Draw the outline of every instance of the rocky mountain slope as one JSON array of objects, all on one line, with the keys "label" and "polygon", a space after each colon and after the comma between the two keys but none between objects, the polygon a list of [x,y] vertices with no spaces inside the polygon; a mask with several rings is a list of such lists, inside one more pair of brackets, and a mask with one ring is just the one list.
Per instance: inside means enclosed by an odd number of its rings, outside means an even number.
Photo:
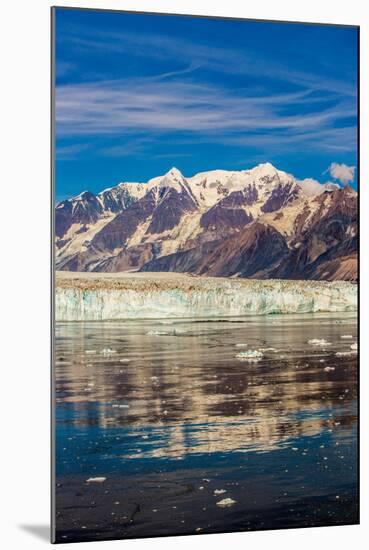
[{"label": "rocky mountain slope", "polygon": [[249,170],[235,171],[214,170],[186,178],[176,168],[145,183],[123,183],[95,195],[87,191],[76,197],[57,204],[55,216],[56,250],[56,266],[57,270],[111,272],[134,271],[172,271],[202,275],[256,278],[313,279],[328,280],[357,280],[357,193],[348,186],[342,189],[333,184],[320,185],[310,180],[298,181],[292,176],[266,163]]}]

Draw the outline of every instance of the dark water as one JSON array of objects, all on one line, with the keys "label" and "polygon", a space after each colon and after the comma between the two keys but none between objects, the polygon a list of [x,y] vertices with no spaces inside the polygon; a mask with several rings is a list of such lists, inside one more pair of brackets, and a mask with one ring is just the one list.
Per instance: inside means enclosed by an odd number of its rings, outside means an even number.
[{"label": "dark water", "polygon": [[[211,321],[164,321],[58,323],[56,329],[56,529],[58,542],[101,539],[356,523],[358,519],[357,490],[357,355],[335,355],[349,350],[356,341],[356,314],[268,316]],[[264,357],[256,362],[242,361],[234,356],[241,352],[264,349]],[[325,339],[329,344],[315,346],[306,342],[312,338]],[[103,476],[103,481],[86,481]]]}]

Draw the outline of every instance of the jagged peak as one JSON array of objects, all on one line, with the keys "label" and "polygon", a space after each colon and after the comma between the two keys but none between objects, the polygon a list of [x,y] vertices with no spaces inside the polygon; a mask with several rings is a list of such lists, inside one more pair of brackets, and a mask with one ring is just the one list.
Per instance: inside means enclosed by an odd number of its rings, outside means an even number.
[{"label": "jagged peak", "polygon": [[184,177],[180,170],[173,166],[164,176],[164,178],[167,178],[172,179],[176,181],[180,181],[184,180]]},{"label": "jagged peak", "polygon": [[349,194],[357,196],[357,191],[352,187],[348,184],[347,184],[343,187],[343,191]]},{"label": "jagged peak", "polygon": [[91,191],[87,190],[86,190],[82,192],[77,196],[74,198],[77,200],[83,200],[87,199],[96,198],[96,197]]}]

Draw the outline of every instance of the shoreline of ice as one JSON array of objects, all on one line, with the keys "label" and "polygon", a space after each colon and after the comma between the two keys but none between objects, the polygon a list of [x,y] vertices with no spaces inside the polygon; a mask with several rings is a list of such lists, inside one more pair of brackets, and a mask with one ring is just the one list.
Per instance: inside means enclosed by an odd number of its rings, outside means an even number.
[{"label": "shoreline of ice", "polygon": [[278,280],[257,280],[226,278],[208,278],[187,276],[174,273],[168,274],[152,273],[140,274],[126,273],[102,274],[58,272],[56,276],[55,301],[55,317],[57,321],[151,319],[195,317],[193,318],[257,315],[284,313],[340,312],[357,310],[357,284],[341,281],[335,282]]}]

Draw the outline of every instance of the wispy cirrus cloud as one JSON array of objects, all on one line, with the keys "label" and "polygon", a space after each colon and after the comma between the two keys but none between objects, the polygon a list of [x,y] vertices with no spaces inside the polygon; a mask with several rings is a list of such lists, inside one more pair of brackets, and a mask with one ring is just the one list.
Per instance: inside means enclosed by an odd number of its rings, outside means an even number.
[{"label": "wispy cirrus cloud", "polygon": [[[57,132],[59,136],[109,136],[149,132],[154,135],[159,133],[182,132],[213,138],[221,133],[223,143],[248,142],[279,143],[279,145],[300,144],[319,139],[320,146],[331,148],[340,147],[343,143],[346,148],[352,146],[351,129],[334,127],[356,115],[356,111],[347,99],[320,95],[308,89],[293,93],[263,94],[252,94],[253,90],[230,91],[220,86],[188,81],[148,79],[144,85],[141,78],[83,83],[59,86],[56,95]],[[338,141],[342,134],[346,134],[344,141]]]},{"label": "wispy cirrus cloud", "polygon": [[307,87],[317,91],[322,90],[355,97],[357,93],[356,83],[343,77],[339,78],[320,74],[306,70],[297,70],[286,63],[279,62],[274,59],[272,64],[264,55],[256,50],[247,52],[230,46],[209,44],[204,43],[199,40],[195,41],[176,35],[131,32],[126,29],[122,32],[110,31],[102,31],[97,28],[89,28],[71,25],[63,38],[67,40],[77,48],[86,52],[95,51],[140,57],[146,59],[173,60],[177,63],[182,63],[186,68],[180,71],[167,72],[168,78],[172,74],[191,72],[200,68],[226,74],[246,74],[256,76],[261,76],[266,79],[275,79],[290,83],[300,87]]},{"label": "wispy cirrus cloud", "polygon": [[56,156],[57,160],[72,160],[76,158],[78,154],[90,148],[90,144],[80,143],[73,143],[75,144],[63,145],[58,145],[56,149]]},{"label": "wispy cirrus cloud", "polygon": [[[88,154],[91,162],[104,172],[115,166],[131,169],[134,179],[146,169],[150,176],[164,164],[158,160],[183,158],[183,166],[196,170],[221,164],[249,166],[252,159],[284,161],[288,170],[288,158],[306,159],[300,174],[319,176],[332,159],[354,163],[357,138],[356,80],[354,66],[349,56],[326,55],[324,32],[312,53],[310,46],[313,30],[299,26],[302,47],[288,35],[287,26],[273,32],[273,25],[243,27],[254,35],[234,38],[232,24],[224,22],[221,35],[212,28],[204,33],[198,31],[195,24],[172,19],[147,19],[145,28],[141,19],[107,20],[92,19],[72,18],[59,28],[57,51],[61,52],[56,94],[56,113],[59,160],[75,160]],[[68,164],[70,178],[78,165]],[[89,143],[89,149],[79,148],[81,143]],[[92,178],[98,173],[91,166]],[[312,160],[317,169],[311,172]],[[118,166],[120,156],[125,160]],[[338,56],[340,63],[333,63]],[[72,60],[74,67],[68,67]]]}]

